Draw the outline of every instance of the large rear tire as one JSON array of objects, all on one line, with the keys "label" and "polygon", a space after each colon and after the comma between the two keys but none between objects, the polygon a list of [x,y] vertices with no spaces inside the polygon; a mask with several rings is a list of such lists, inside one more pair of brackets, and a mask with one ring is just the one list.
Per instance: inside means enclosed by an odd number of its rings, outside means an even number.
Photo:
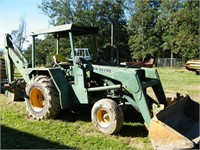
[{"label": "large rear tire", "polygon": [[116,102],[110,99],[102,99],[98,101],[93,105],[91,113],[91,118],[93,123],[98,130],[106,134],[114,134],[118,132],[122,127],[123,125],[124,118],[122,109],[120,108]]},{"label": "large rear tire", "polygon": [[35,77],[31,80],[31,81],[26,87],[26,96],[25,98],[27,109],[29,113],[29,115],[35,119],[39,120],[43,119],[52,118],[56,117],[59,113],[61,109],[60,105],[58,92],[54,85],[52,81],[48,76],[40,75]]}]

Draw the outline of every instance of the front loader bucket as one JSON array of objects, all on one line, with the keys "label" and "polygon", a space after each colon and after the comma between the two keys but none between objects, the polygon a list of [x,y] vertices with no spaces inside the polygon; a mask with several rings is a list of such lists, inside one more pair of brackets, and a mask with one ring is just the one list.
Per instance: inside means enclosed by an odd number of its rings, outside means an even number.
[{"label": "front loader bucket", "polygon": [[154,148],[155,149],[159,150],[180,149],[186,149],[197,148],[198,145],[200,140],[199,131],[199,111],[200,105],[196,102],[192,100],[191,100],[189,96],[186,96],[178,102],[167,107],[163,110],[161,111],[153,117],[150,123],[149,132],[149,137]]}]

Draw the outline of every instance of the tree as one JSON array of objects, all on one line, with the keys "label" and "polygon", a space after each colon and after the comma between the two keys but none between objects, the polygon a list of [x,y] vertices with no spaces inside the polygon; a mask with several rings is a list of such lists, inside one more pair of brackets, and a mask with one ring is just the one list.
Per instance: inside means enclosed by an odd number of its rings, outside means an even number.
[{"label": "tree", "polygon": [[199,9],[199,1],[195,1],[187,0],[183,3],[183,9],[178,10],[175,15],[176,20],[173,23],[174,26],[177,33],[174,39],[174,40],[176,44],[177,45],[176,50],[182,58],[186,61],[189,59],[194,59],[194,58],[198,59],[199,55],[199,14],[200,16]]},{"label": "tree", "polygon": [[129,24],[129,31],[130,35],[129,40],[129,45],[132,52],[133,58],[139,59],[144,58],[149,56],[160,57],[170,57],[172,56],[182,58],[186,60],[194,58],[198,58],[199,52],[198,48],[199,42],[199,1],[193,0],[175,0],[171,1],[167,0],[156,0],[152,1],[146,0],[136,0],[134,7],[134,12]]},{"label": "tree", "polygon": [[[45,39],[43,39],[35,38],[35,65],[38,66],[52,66],[53,59],[53,55],[57,54],[56,53],[56,42],[54,38],[53,40],[53,37],[49,35],[47,35],[46,34]],[[24,53],[24,54],[28,61],[30,61],[32,58],[32,44],[30,44],[27,49]]]},{"label": "tree", "polygon": [[[115,25],[114,26],[114,47],[119,50],[119,54],[122,58],[121,59],[129,57],[129,49],[127,45],[128,41],[128,36],[126,28],[126,21],[124,13],[124,2],[127,0],[116,1],[118,0],[109,0],[111,1],[103,0],[65,0],[43,0],[41,5],[39,7],[50,19],[52,25],[60,25],[68,23],[75,23],[77,24],[97,26],[99,27],[98,42],[99,49],[98,53],[94,51],[91,51],[91,55],[94,57],[103,56],[104,53],[109,54],[107,58],[103,58],[109,60],[111,53],[110,45],[111,39],[110,35],[111,31],[111,24]],[[81,38],[76,44],[80,43],[89,42],[85,38]]]},{"label": "tree", "polygon": [[141,1],[142,0],[137,0],[134,6],[135,10],[135,12],[132,17],[130,21],[129,28],[129,35],[130,33],[129,41],[129,45],[132,52],[132,58],[135,59],[143,59],[149,57],[154,57],[157,52],[158,51],[160,42],[157,33],[154,29],[157,21],[158,15],[158,11],[157,13],[158,8],[160,5],[160,0],[151,1],[147,0]]},{"label": "tree", "polygon": [[26,23],[25,16],[23,16],[19,19],[20,23],[18,29],[11,31],[11,35],[15,44],[18,49],[22,51],[24,44],[25,43],[27,38]]},{"label": "tree", "polygon": [[159,8],[159,15],[158,20],[156,24],[156,32],[158,32],[160,36],[160,39],[162,39],[161,46],[162,50],[160,52],[161,56],[169,57],[170,53],[174,53],[176,57],[180,57],[186,60],[199,57],[198,56],[198,36],[199,38],[198,30],[199,26],[198,28],[199,20],[198,22],[199,10],[199,2],[197,1],[186,0],[182,1],[176,0],[170,1],[166,0],[162,0],[162,4]]},{"label": "tree", "polygon": [[155,29],[155,31],[159,33],[161,41],[161,45],[159,53],[160,58],[161,57],[170,57],[170,55],[173,56],[173,54],[179,55],[178,54],[177,45],[175,41],[175,38],[177,34],[177,29],[175,29],[179,26],[174,24],[176,21],[176,12],[183,8],[182,5],[182,3],[178,0],[171,1],[165,0],[163,0],[159,8],[159,14]]}]

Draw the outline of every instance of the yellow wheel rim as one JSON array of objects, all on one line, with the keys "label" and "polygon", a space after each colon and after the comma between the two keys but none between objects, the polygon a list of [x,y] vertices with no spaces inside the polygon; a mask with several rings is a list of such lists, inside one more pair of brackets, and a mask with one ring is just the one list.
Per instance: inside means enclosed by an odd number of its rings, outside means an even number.
[{"label": "yellow wheel rim", "polygon": [[30,102],[33,109],[38,112],[42,110],[44,106],[44,96],[40,89],[38,88],[33,88],[35,89],[31,90],[30,95]]},{"label": "yellow wheel rim", "polygon": [[100,125],[105,128],[109,126],[110,124],[110,117],[108,113],[105,109],[100,109],[97,113],[97,120]]}]

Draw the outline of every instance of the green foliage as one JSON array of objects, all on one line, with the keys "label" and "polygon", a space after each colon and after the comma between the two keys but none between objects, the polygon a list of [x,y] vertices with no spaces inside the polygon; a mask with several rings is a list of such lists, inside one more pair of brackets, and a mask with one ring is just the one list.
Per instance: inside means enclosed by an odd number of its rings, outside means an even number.
[{"label": "green foliage", "polygon": [[173,24],[177,31],[177,35],[175,36],[175,40],[177,47],[177,51],[179,51],[182,58],[186,60],[196,58],[200,57],[199,56],[199,14],[199,2],[197,1],[186,1],[188,2],[183,5],[184,7],[184,9],[179,10],[175,15],[176,19],[173,23]]},{"label": "green foliage", "polygon": [[[94,26],[98,26],[100,29],[98,36],[98,46],[99,48],[97,53],[94,49],[90,49],[90,52],[94,59],[104,56],[105,52],[108,55],[104,59],[110,60],[111,52],[110,42],[111,40],[111,24],[115,25],[114,26],[114,47],[119,50],[119,54],[122,59],[129,57],[128,44],[128,39],[126,27],[126,23],[124,11],[124,2],[127,0],[117,1],[113,0],[109,1],[105,0],[82,0],[84,1],[76,0],[43,0],[41,5],[39,7],[50,19],[50,23],[53,25],[60,25],[68,23],[74,23],[78,24]],[[83,38],[77,43],[83,43],[87,41]],[[116,50],[114,54],[116,58]]]},{"label": "green foliage", "polygon": [[135,12],[132,17],[130,21],[129,29],[130,33],[129,44],[131,51],[132,49],[133,58],[141,59],[149,56],[153,57],[170,57],[170,52],[174,53],[176,57],[180,57],[186,60],[194,58],[198,58],[199,54],[198,46],[199,28],[199,23],[198,19],[199,15],[199,2],[195,0],[194,1],[186,0],[181,1],[179,0],[175,0],[171,1],[167,0],[157,0],[153,1],[145,0],[144,1],[136,0],[134,8],[135,8]]},{"label": "green foliage", "polygon": [[[45,39],[36,38],[35,45],[36,45],[35,50],[35,63],[38,67],[39,66],[51,65],[51,64],[53,61],[53,55],[57,54],[56,53],[56,40],[51,36],[47,35],[46,34]],[[29,45],[29,46],[25,52],[24,53],[25,56],[29,62],[31,62],[32,56],[31,52],[32,50],[32,45]],[[68,41],[67,43],[69,43]]]},{"label": "green foliage", "polygon": [[160,42],[157,33],[154,29],[157,19],[157,11],[160,4],[160,0],[155,1],[151,1],[147,0],[143,1],[138,0],[135,4],[135,12],[132,17],[130,21],[129,28],[130,33],[129,44],[130,48],[132,51],[132,58],[137,59],[143,59],[147,57],[153,57],[157,52],[159,48]]},{"label": "green foliage", "polygon": [[[93,46],[91,37],[82,37],[76,40],[75,45],[77,47],[88,47],[94,60],[101,58],[109,63],[111,60],[112,55],[114,60],[119,54],[120,58],[120,61],[135,59],[143,59],[153,57],[153,58],[162,57],[170,57],[171,53],[176,57],[183,58],[186,62],[188,59],[199,58],[199,4],[198,0],[152,0],[154,1],[146,0],[81,0],[43,0],[41,5],[37,6],[49,17],[51,26],[60,25],[70,23],[74,23],[84,25],[95,26],[99,26],[98,40],[98,51]],[[44,56],[39,56],[37,62],[44,63],[45,58],[48,63],[55,53],[55,45],[48,44],[49,39],[46,39],[45,48],[41,44],[39,47],[40,51],[38,55],[46,55]],[[60,44],[60,48],[63,54],[69,53],[70,49],[65,39]],[[111,25],[113,25],[114,33],[113,38],[114,44],[111,48]],[[48,48],[48,52],[44,50]]]}]

